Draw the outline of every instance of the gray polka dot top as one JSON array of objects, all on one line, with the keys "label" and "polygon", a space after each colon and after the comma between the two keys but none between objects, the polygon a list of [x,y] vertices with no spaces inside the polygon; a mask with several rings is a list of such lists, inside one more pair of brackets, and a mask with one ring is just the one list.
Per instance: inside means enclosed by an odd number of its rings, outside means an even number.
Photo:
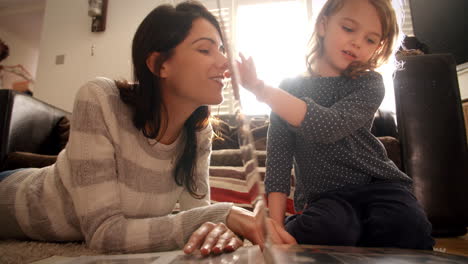
[{"label": "gray polka dot top", "polygon": [[395,181],[400,181],[409,187],[412,181],[407,175],[400,171],[397,167],[387,156],[386,150],[377,138],[372,135],[370,131],[374,116],[383,99],[385,91],[381,75],[375,72],[371,72],[353,80],[345,77],[300,77],[283,81],[280,88],[305,101],[307,105],[307,111],[304,119],[300,127],[294,128],[274,113],[271,113],[268,134],[265,188],[267,193],[274,192],[280,192],[289,195],[291,184],[291,169],[294,163],[296,180],[294,198],[295,209],[299,211],[304,209],[307,200],[321,193],[352,185],[362,185],[370,183],[374,178]]}]

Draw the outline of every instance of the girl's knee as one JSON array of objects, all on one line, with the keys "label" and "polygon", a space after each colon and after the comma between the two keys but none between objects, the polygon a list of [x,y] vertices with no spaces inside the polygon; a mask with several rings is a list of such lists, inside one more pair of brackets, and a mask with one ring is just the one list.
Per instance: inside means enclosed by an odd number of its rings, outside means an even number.
[{"label": "girl's knee", "polygon": [[303,215],[299,215],[285,225],[286,229],[296,239],[299,244],[311,244],[332,245],[355,246],[360,236],[360,226],[358,222],[351,218],[346,219],[329,218],[331,219],[314,219]]},{"label": "girl's knee", "polygon": [[361,242],[362,246],[393,247],[415,249],[432,249],[434,242],[433,238],[431,237],[432,227],[425,214],[415,211],[416,212],[412,212],[403,213],[389,217],[377,217],[373,218],[364,225],[364,233]]},{"label": "girl's knee", "polygon": [[404,219],[406,221],[400,221],[394,229],[398,229],[398,225],[400,227],[399,229],[402,236],[406,236],[400,247],[406,248],[421,249],[432,249],[435,243],[434,239],[431,236],[432,230],[432,226],[424,213],[416,213]]},{"label": "girl's knee", "polygon": [[394,227],[395,231],[400,230],[405,233],[415,233],[426,234],[430,235],[432,231],[432,226],[424,212],[422,210],[418,210],[409,210],[406,212],[400,214],[392,219],[392,218],[387,219],[391,224],[389,225]]}]

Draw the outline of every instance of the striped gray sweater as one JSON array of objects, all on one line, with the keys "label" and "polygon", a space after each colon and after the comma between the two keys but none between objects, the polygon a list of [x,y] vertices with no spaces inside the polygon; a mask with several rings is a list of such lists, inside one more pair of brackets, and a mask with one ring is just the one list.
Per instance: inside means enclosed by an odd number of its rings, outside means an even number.
[{"label": "striped gray sweater", "polygon": [[[210,205],[208,169],[211,147],[212,126],[197,133],[198,144],[196,170],[197,184],[199,191],[209,193],[202,200],[194,199],[183,187],[176,185],[173,176],[176,158],[182,149],[185,141],[183,132],[173,144],[163,145],[147,138],[133,126],[131,109],[120,100],[114,81],[103,78],[98,78],[82,86],[76,97],[71,124],[70,138],[66,148],[59,154],[56,164],[40,169],[28,169],[17,172],[0,182],[0,238],[27,238],[48,241],[68,241],[85,240],[89,247],[104,251],[137,252],[170,250],[183,247],[192,233],[205,221],[224,223],[232,205],[228,202]],[[177,214],[171,214],[178,201],[182,211]]]}]

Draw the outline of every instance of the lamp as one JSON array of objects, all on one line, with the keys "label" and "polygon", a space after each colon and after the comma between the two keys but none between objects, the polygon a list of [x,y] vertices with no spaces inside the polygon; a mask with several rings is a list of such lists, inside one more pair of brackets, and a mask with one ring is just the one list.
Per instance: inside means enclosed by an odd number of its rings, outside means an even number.
[{"label": "lamp", "polygon": [[92,19],[91,31],[94,32],[103,32],[105,29],[106,22],[107,8],[108,0],[88,0],[89,7],[88,8],[88,15],[93,18]]}]

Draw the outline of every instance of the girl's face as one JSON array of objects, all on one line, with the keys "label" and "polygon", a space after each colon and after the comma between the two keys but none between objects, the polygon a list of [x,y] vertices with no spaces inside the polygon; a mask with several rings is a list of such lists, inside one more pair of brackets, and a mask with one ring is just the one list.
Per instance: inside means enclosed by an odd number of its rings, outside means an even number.
[{"label": "girl's face", "polygon": [[323,38],[323,55],[318,58],[317,67],[318,74],[325,76],[339,76],[349,65],[352,61],[368,62],[379,46],[382,38],[382,26],[376,9],[370,4],[368,0],[347,0],[339,11],[329,17],[326,17],[319,25],[319,30],[318,35]]},{"label": "girl's face", "polygon": [[212,105],[221,103],[223,99],[222,93],[223,85],[223,75],[227,68],[227,59],[224,54],[222,43],[219,33],[213,25],[205,19],[200,18],[193,21],[191,30],[185,40],[175,47],[172,57],[163,63],[160,73],[162,80],[162,87],[163,93],[170,103],[177,102],[182,103],[188,106],[198,107],[202,105]]}]

